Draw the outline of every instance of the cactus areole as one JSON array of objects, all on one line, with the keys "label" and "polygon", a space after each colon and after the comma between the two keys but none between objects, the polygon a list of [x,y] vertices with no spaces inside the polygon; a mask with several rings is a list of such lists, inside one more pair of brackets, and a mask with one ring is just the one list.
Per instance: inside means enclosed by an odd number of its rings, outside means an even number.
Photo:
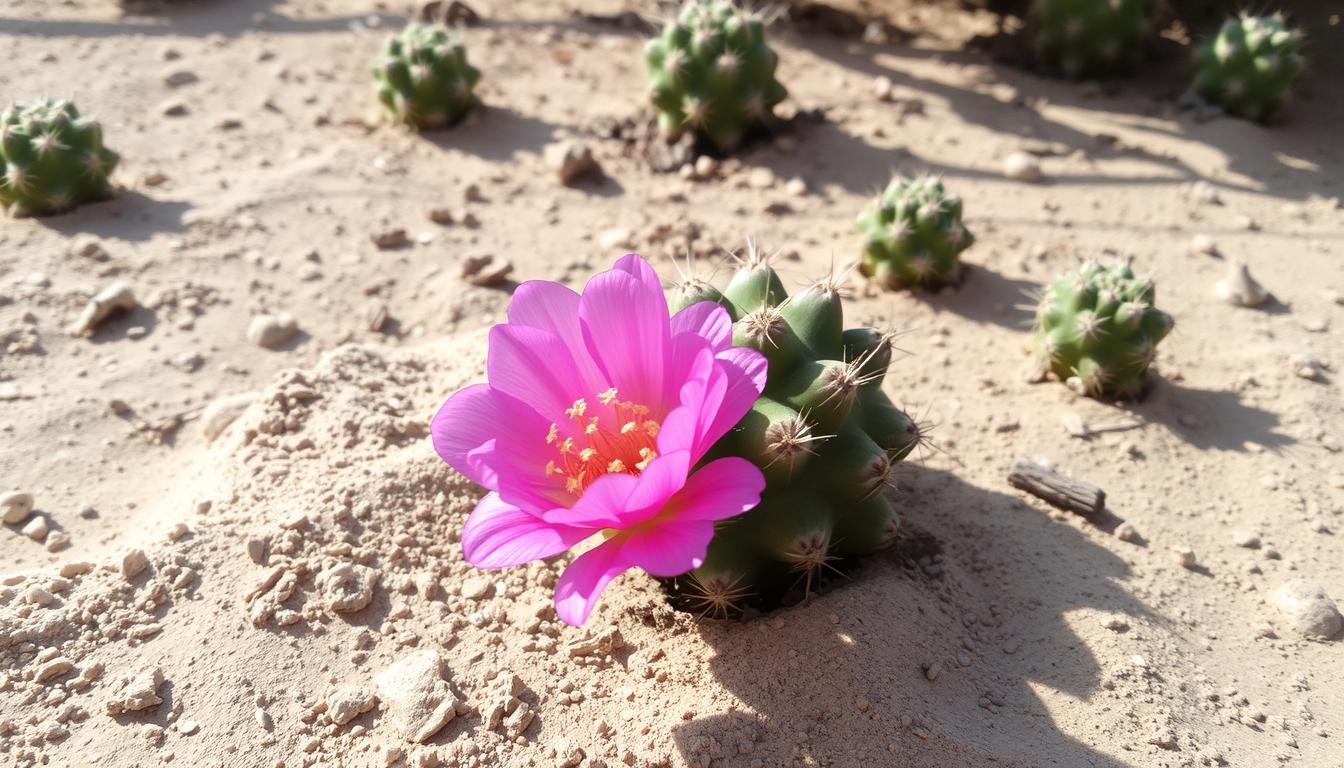
[{"label": "cactus areole", "polygon": [[46,100],[12,106],[0,114],[0,205],[16,216],[35,216],[59,213],[85,203],[102,200],[111,196],[109,177],[118,162],[118,155],[104,146],[101,124],[82,116],[71,102],[63,100]]},{"label": "cactus areole", "polygon": [[1173,318],[1154,306],[1154,287],[1150,280],[1136,277],[1128,265],[1109,266],[1089,262],[1059,278],[1046,289],[1037,308],[1034,347],[1042,366],[1081,394],[1100,397],[1135,398],[1142,393],[1147,372],[1156,355],[1156,345],[1173,329]]},{"label": "cactus areole", "polygon": [[934,289],[957,282],[962,270],[958,255],[971,245],[975,239],[962,223],[962,204],[959,197],[947,193],[939,178],[926,176],[917,179],[899,178],[892,181],[881,195],[864,209],[857,220],[857,227],[864,240],[860,268],[862,273],[886,288],[920,287]]},{"label": "cactus areole", "polygon": [[1303,72],[1304,65],[1301,53],[1303,37],[1299,30],[1288,28],[1281,16],[1260,17],[1244,15],[1225,22],[1216,35],[1196,50],[1194,89],[1203,98],[1222,107],[1228,113],[1261,122],[1269,121],[1288,98],[1293,85]]},{"label": "cactus areole", "polygon": [[1056,70],[1069,78],[1087,78],[1111,76],[1132,69],[1142,59],[1146,39],[1151,31],[1153,8],[1153,0],[1035,0],[1030,16],[1037,56],[1045,66]]},{"label": "cactus areole", "polygon": [[435,129],[449,126],[461,121],[477,102],[473,90],[480,77],[480,72],[469,64],[463,46],[452,39],[447,29],[440,25],[411,24],[398,34],[388,39],[372,70],[378,97],[391,120],[419,129]]},{"label": "cactus areole", "polygon": [[773,108],[787,96],[786,89],[774,78],[778,55],[766,44],[763,23],[726,0],[687,0],[678,14],[646,47],[645,57],[650,83],[650,97],[657,112],[660,131],[670,141],[690,131],[723,152],[734,150],[751,132],[771,116]]},{"label": "cactus areole", "polygon": [[709,457],[738,456],[760,468],[767,482],[759,506],[742,515],[719,521],[703,564],[686,575],[665,581],[676,604],[699,614],[717,617],[737,616],[746,608],[764,609],[780,605],[815,588],[821,576],[849,559],[881,550],[894,542],[901,518],[884,491],[892,482],[892,467],[921,442],[920,429],[881,389],[892,354],[891,336],[871,328],[844,329],[838,281],[825,279],[789,296],[770,264],[753,253],[721,292],[706,282],[691,280],[673,289],[669,304],[673,310],[710,300],[727,308],[733,320],[733,344],[757,349],[768,361],[766,388],[743,419],[711,448]]}]

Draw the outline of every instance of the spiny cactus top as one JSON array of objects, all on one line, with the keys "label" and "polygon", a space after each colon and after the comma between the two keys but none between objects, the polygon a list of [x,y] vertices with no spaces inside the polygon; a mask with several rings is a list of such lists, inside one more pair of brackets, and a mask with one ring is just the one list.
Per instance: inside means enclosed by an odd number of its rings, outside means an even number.
[{"label": "spiny cactus top", "polygon": [[735,273],[722,293],[699,281],[673,291],[671,308],[716,300],[733,316],[733,344],[756,348],[768,361],[765,391],[738,425],[717,443],[709,455],[744,457],[762,470],[767,483],[759,506],[743,515],[720,521],[702,566],[671,583],[679,599],[693,609],[715,616],[735,615],[747,604],[769,606],[791,593],[804,593],[839,559],[867,554],[893,543],[900,517],[882,490],[892,482],[892,467],[922,440],[918,427],[881,389],[891,357],[891,336],[867,327],[844,330],[837,281],[827,278],[789,297],[775,271],[762,258],[752,257]]},{"label": "spiny cactus top", "polygon": [[883,193],[866,207],[858,217],[857,228],[863,237],[862,272],[887,288],[915,287],[935,288],[956,282],[961,270],[959,254],[971,245],[974,239],[962,223],[962,202],[958,196],[946,192],[940,179],[930,176],[917,178],[897,178],[891,181]]},{"label": "spiny cactus top", "polygon": [[1105,265],[1089,262],[1059,278],[1046,289],[1037,309],[1035,347],[1042,364],[1079,393],[1095,396],[1137,397],[1142,391],[1146,372],[1155,358],[1157,345],[1172,329],[1174,322],[1170,315],[1154,307],[1154,287],[1150,280],[1137,278],[1128,265]]},{"label": "spiny cactus top", "polygon": [[421,129],[441,128],[459,122],[477,102],[472,90],[480,78],[480,72],[468,63],[464,49],[460,42],[452,40],[447,29],[440,25],[411,24],[400,33],[388,39],[373,68],[378,97],[391,119]]},{"label": "spiny cactus top", "polygon": [[1145,39],[1149,34],[1153,9],[1152,0],[1035,0],[1032,13],[1037,54],[1046,65],[1056,68],[1069,78],[1098,77],[1108,76],[1135,66],[1142,57]]},{"label": "spiny cactus top", "polygon": [[1304,69],[1301,51],[1303,39],[1300,31],[1286,26],[1282,16],[1261,17],[1244,15],[1225,22],[1217,34],[1196,50],[1194,89],[1205,99],[1219,105],[1229,113],[1258,121],[1268,121],[1288,98],[1292,86]]},{"label": "spiny cactus top", "polygon": [[71,102],[63,100],[43,100],[35,103],[11,106],[0,114],[0,204],[18,216],[58,213],[84,203],[107,199],[111,194],[109,176],[118,162],[118,155],[104,146],[101,125],[97,122],[83,117]]},{"label": "spiny cactus top", "polygon": [[764,121],[788,93],[774,77],[778,57],[766,43],[762,21],[750,16],[726,0],[687,0],[679,13],[646,48],[646,63],[651,83],[651,97],[658,114],[660,130],[668,138],[679,137],[688,130],[707,139],[724,152],[736,148],[751,129]]}]

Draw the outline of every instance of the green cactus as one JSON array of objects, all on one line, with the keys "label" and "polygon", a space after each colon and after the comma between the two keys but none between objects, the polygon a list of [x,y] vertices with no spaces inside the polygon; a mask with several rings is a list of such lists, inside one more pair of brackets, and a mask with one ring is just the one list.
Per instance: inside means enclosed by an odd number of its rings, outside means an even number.
[{"label": "green cactus", "polygon": [[676,19],[665,26],[660,35],[646,45],[645,59],[651,85],[651,99],[658,113],[659,129],[668,140],[676,140],[688,130],[726,152],[735,149],[752,129],[762,124],[788,93],[774,77],[778,57],[766,43],[762,21],[745,13],[727,0],[686,0]]},{"label": "green cactus", "polygon": [[1172,330],[1173,317],[1154,307],[1154,287],[1151,281],[1136,277],[1128,265],[1105,266],[1089,261],[1059,278],[1046,289],[1038,306],[1034,346],[1041,365],[1082,395],[1133,398],[1142,393],[1147,370],[1156,357],[1156,345]]},{"label": "green cactus", "polygon": [[759,507],[719,524],[703,565],[668,583],[680,602],[705,614],[723,617],[738,614],[747,605],[774,605],[791,593],[810,590],[824,569],[834,568],[837,560],[869,554],[893,543],[901,518],[883,491],[892,483],[892,468],[924,439],[915,422],[882,391],[882,382],[892,356],[891,335],[867,327],[844,330],[838,280],[829,277],[789,297],[775,271],[754,250],[720,295],[700,283],[674,289],[669,303],[674,312],[699,300],[718,300],[734,321],[734,345],[754,347],[769,360],[765,391],[746,415],[712,450],[710,456],[740,455],[760,467],[767,481]]},{"label": "green cactus", "polygon": [[32,216],[58,213],[84,204],[109,198],[112,193],[109,177],[119,160],[118,155],[104,146],[101,124],[83,117],[71,102],[63,100],[44,100],[39,102],[11,106],[0,114],[0,204],[16,216]]},{"label": "green cactus", "polygon": [[1260,122],[1268,121],[1287,99],[1294,83],[1304,71],[1302,54],[1303,36],[1299,30],[1289,28],[1281,15],[1265,17],[1242,15],[1223,24],[1217,34],[1196,50],[1194,60],[1196,70],[1193,88],[1203,98],[1222,107],[1226,112]]},{"label": "green cactus", "polygon": [[413,23],[387,41],[372,70],[379,99],[391,119],[419,129],[436,129],[452,125],[462,120],[477,102],[472,90],[480,78],[480,72],[469,64],[462,44],[452,39],[447,29],[441,25],[430,25]]},{"label": "green cactus", "polygon": [[1150,33],[1155,4],[1150,0],[1035,0],[1030,16],[1035,34],[1036,54],[1044,65],[1057,69],[1069,78],[1105,77],[1132,69],[1142,59],[1146,40]]},{"label": "green cactus", "polygon": [[860,271],[883,286],[892,289],[915,286],[932,289],[955,283],[962,272],[958,255],[973,243],[974,238],[962,223],[962,203],[959,197],[946,192],[941,181],[931,175],[913,179],[902,177],[892,180],[883,193],[866,207],[858,217],[857,228],[864,240]]}]

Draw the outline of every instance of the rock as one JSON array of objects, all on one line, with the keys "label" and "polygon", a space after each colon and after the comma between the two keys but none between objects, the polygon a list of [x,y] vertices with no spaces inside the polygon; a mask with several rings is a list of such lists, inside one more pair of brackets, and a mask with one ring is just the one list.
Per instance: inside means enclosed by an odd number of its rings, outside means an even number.
[{"label": "rock", "polygon": [[881,101],[890,101],[893,93],[893,84],[890,78],[886,76],[877,76],[873,82],[873,92],[875,97]]},{"label": "rock", "polygon": [[24,598],[26,602],[43,607],[47,606],[54,602],[55,598],[53,594],[46,588],[38,585],[33,585],[24,592]]},{"label": "rock", "polygon": [[478,576],[467,580],[463,585],[462,590],[462,596],[468,599],[475,600],[479,600],[487,598],[493,591],[494,584],[492,580],[486,577]]},{"label": "rock", "polygon": [[91,334],[98,325],[117,312],[135,310],[139,305],[130,286],[121,282],[115,282],[102,290],[89,301],[75,322],[69,326],[68,331],[72,336],[83,336]]},{"label": "rock", "polygon": [[1183,567],[1188,569],[1192,569],[1198,567],[1198,559],[1196,554],[1189,546],[1174,546],[1170,548],[1175,555],[1178,563]]},{"label": "rock", "polygon": [[1040,182],[1044,177],[1038,160],[1034,155],[1021,151],[1016,151],[1009,154],[1005,159],[1003,165],[1003,172],[1006,177],[1019,181],[1030,183]]},{"label": "rock", "polygon": [[1319,585],[1302,580],[1291,580],[1281,585],[1273,594],[1272,602],[1289,622],[1294,630],[1305,637],[1316,639],[1329,639],[1335,637],[1344,627],[1344,619],[1335,604]]},{"label": "rock", "polygon": [[29,520],[27,524],[21,529],[21,533],[36,541],[44,541],[48,535],[50,530],[49,525],[45,517],[41,516],[35,516]]},{"label": "rock", "polygon": [[632,234],[629,229],[619,227],[604,230],[599,234],[598,241],[600,247],[605,250],[628,250],[632,248]]},{"label": "rock", "polygon": [[1214,293],[1221,300],[1234,306],[1255,307],[1263,304],[1269,299],[1269,294],[1250,274],[1247,265],[1238,261],[1229,262],[1229,270],[1224,279],[1215,284]]},{"label": "rock", "polygon": [[1216,189],[1209,183],[1205,181],[1197,181],[1190,187],[1190,198],[1199,203],[1220,205],[1222,201]]},{"label": "rock", "polygon": [[36,682],[42,683],[69,673],[74,669],[74,665],[69,659],[62,657],[56,657],[39,667],[34,677]]},{"label": "rock", "polygon": [[199,723],[193,720],[185,719],[178,722],[177,726],[177,730],[184,735],[188,736],[193,735],[199,731]]},{"label": "rock", "polygon": [[67,252],[71,256],[99,262],[106,262],[110,257],[98,239],[90,235],[82,234],[74,238]]},{"label": "rock", "polygon": [[599,169],[590,147],[583,143],[572,141],[562,141],[547,145],[543,153],[544,161],[549,168],[556,172],[562,184],[571,185],[589,175],[595,175]]},{"label": "rock", "polygon": [[188,115],[188,108],[182,101],[175,99],[170,99],[160,104],[158,111],[162,116],[177,117]]},{"label": "rock", "polygon": [[374,587],[379,579],[379,572],[365,566],[349,563],[340,563],[321,572],[316,579],[317,586],[323,597],[323,602],[329,610],[339,613],[355,612],[367,607],[372,600]]},{"label": "rock", "polygon": [[269,348],[274,348],[287,342],[297,334],[298,328],[296,320],[287,312],[282,312],[276,315],[261,314],[254,317],[247,328],[246,337],[248,341],[258,346]]},{"label": "rock", "polygon": [[208,404],[203,410],[200,417],[201,430],[207,441],[212,442],[220,436],[259,396],[258,392],[250,391],[217,398]]},{"label": "rock", "polygon": [[795,197],[802,197],[807,195],[808,191],[808,187],[806,181],[801,178],[794,178],[786,183],[786,191],[791,195]]},{"label": "rock", "polygon": [[1232,542],[1235,546],[1250,549],[1258,549],[1261,545],[1261,538],[1255,531],[1243,529],[1239,529],[1232,532]]},{"label": "rock", "polygon": [[424,743],[455,717],[458,701],[443,677],[444,660],[436,650],[424,650],[412,654],[386,668],[373,679],[379,698],[386,704],[391,721],[407,740],[416,743]]},{"label": "rock", "polygon": [[1213,238],[1205,234],[1197,234],[1191,240],[1189,246],[1190,253],[1194,255],[1217,256],[1219,253],[1216,243]]},{"label": "rock", "polygon": [[765,167],[756,167],[749,172],[746,179],[747,184],[750,188],[758,190],[767,190],[773,187],[777,180],[772,170]]},{"label": "rock", "polygon": [[199,81],[199,77],[193,72],[189,70],[176,70],[166,75],[163,80],[164,84],[171,88],[176,88],[195,83]]},{"label": "rock", "polygon": [[326,699],[327,707],[327,714],[335,725],[343,725],[373,708],[377,702],[377,697],[370,691],[362,687],[343,687],[335,690],[328,694]]},{"label": "rock", "polygon": [[18,524],[27,519],[34,509],[34,497],[30,492],[12,491],[0,495],[0,518],[6,524]]},{"label": "rock", "polygon": [[446,207],[436,207],[427,210],[426,215],[433,223],[441,225],[449,225],[453,224],[456,218],[453,209]]},{"label": "rock", "polygon": [[714,157],[707,155],[701,155],[696,160],[694,166],[694,177],[704,180],[713,178],[717,174],[719,167],[718,161]]},{"label": "rock", "polygon": [[65,531],[55,531],[48,536],[45,543],[45,547],[47,551],[52,553],[60,551],[68,547],[71,541],[71,537]]},{"label": "rock", "polygon": [[128,581],[133,579],[146,570],[149,565],[149,561],[145,553],[142,549],[136,548],[130,550],[123,556],[120,567],[123,577]]},{"label": "rock", "polygon": [[1130,543],[1136,543],[1140,542],[1142,538],[1136,527],[1126,521],[1115,527],[1113,535],[1118,539]]},{"label": "rock", "polygon": [[405,229],[393,229],[372,234],[370,238],[374,245],[381,250],[387,250],[405,247],[411,243]]},{"label": "rock", "polygon": [[123,678],[116,683],[114,691],[105,704],[108,715],[117,715],[144,710],[162,703],[162,699],[157,695],[157,691],[164,681],[162,670],[157,667],[153,667],[134,677]]},{"label": "rock", "polygon": [[510,259],[497,263],[492,255],[484,254],[466,257],[461,264],[460,277],[470,284],[482,287],[493,287],[505,284],[515,268]]},{"label": "rock", "polygon": [[89,573],[94,569],[94,564],[87,561],[74,561],[62,565],[59,570],[60,577],[68,578],[72,578]]}]

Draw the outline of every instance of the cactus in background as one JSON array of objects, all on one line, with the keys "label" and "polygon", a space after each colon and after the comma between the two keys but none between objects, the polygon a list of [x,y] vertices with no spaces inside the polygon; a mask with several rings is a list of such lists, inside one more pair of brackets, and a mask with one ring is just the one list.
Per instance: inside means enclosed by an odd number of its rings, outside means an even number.
[{"label": "cactus in background", "polygon": [[1301,52],[1303,37],[1300,31],[1287,27],[1281,15],[1266,17],[1243,15],[1224,23],[1217,34],[1196,50],[1194,59],[1196,71],[1193,88],[1203,98],[1222,107],[1226,112],[1260,122],[1268,121],[1287,99],[1292,87],[1304,69]]},{"label": "cactus in background", "polygon": [[63,100],[45,100],[30,104],[11,106],[0,114],[0,204],[16,216],[44,215],[58,213],[85,203],[106,199],[112,195],[109,177],[118,162],[118,155],[104,146],[101,125],[97,122],[83,117],[71,102]]},{"label": "cactus in background", "polygon": [[657,111],[660,131],[671,141],[689,130],[713,143],[720,151],[730,151],[738,146],[751,129],[762,124],[788,93],[774,77],[778,57],[765,42],[763,23],[748,15],[727,0],[687,0],[679,13],[646,48],[646,64],[651,84],[651,99]]},{"label": "cactus in background", "polygon": [[472,90],[480,78],[480,72],[468,63],[463,46],[450,38],[449,32],[442,25],[412,24],[387,41],[373,68],[378,97],[391,119],[419,129],[442,128],[459,122],[477,102]]},{"label": "cactus in background", "polygon": [[1154,307],[1154,287],[1150,280],[1137,278],[1128,265],[1105,266],[1090,261],[1059,278],[1046,289],[1037,308],[1035,350],[1042,365],[1082,395],[1134,398],[1142,392],[1146,372],[1155,358],[1157,345],[1172,329],[1174,322],[1170,315]]},{"label": "cactus in background", "polygon": [[761,468],[767,483],[760,506],[742,515],[719,523],[702,567],[669,582],[681,601],[710,615],[727,616],[739,612],[748,600],[770,605],[796,589],[810,590],[823,569],[840,559],[869,554],[892,544],[901,518],[883,491],[892,481],[892,467],[924,439],[921,430],[880,388],[892,356],[891,335],[867,327],[844,330],[838,280],[829,277],[789,297],[773,268],[753,250],[721,294],[696,281],[673,290],[669,305],[675,311],[701,300],[718,300],[733,318],[733,344],[758,349],[768,360],[768,379],[764,392],[744,418],[714,446],[709,456],[741,455]]},{"label": "cactus in background", "polygon": [[858,217],[857,228],[864,239],[860,271],[890,289],[917,286],[927,288],[936,288],[956,282],[961,272],[959,254],[971,245],[975,239],[962,223],[962,202],[958,196],[947,194],[941,181],[931,175],[915,179],[895,178],[877,199],[868,205]]},{"label": "cactus in background", "polygon": [[1068,78],[1105,77],[1133,68],[1142,58],[1145,41],[1152,27],[1153,0],[1035,0],[1031,14],[1037,55],[1044,64],[1057,69]]}]

